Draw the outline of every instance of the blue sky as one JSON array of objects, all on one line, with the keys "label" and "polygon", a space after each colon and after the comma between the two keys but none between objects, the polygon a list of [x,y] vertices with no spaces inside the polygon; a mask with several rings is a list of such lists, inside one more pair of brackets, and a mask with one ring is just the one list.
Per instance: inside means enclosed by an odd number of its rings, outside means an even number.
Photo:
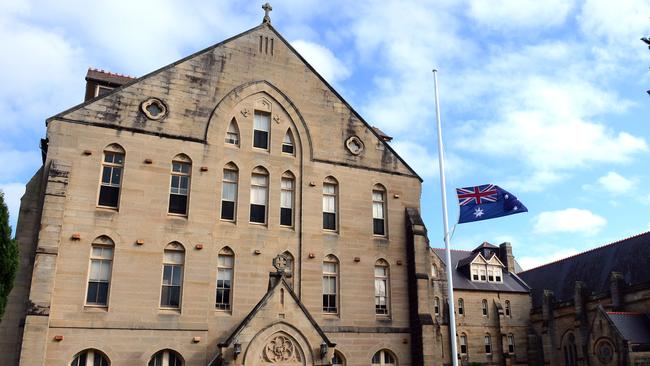
[{"label": "blue sky", "polygon": [[[470,249],[485,240],[496,244],[511,240],[517,259],[528,268],[650,229],[650,97],[644,91],[650,88],[650,52],[639,39],[650,34],[650,0],[594,1],[525,0],[427,1],[343,1],[287,0],[273,2],[272,23],[367,120],[395,138],[391,145],[425,178],[421,209],[434,246],[441,246],[442,232],[435,129],[432,68],[439,68],[442,116],[447,158],[447,178],[452,222],[458,215],[452,188],[489,183],[497,184],[517,195],[529,207],[529,213],[479,223],[458,225],[452,244],[457,249]],[[14,227],[20,197],[29,178],[40,164],[39,139],[45,135],[44,119],[82,101],[84,92],[84,76],[89,66],[135,76],[142,75],[259,24],[262,18],[261,2],[239,1],[37,1],[19,0],[0,3],[0,42],[4,50],[0,62],[0,150],[0,188],[6,193]]]}]

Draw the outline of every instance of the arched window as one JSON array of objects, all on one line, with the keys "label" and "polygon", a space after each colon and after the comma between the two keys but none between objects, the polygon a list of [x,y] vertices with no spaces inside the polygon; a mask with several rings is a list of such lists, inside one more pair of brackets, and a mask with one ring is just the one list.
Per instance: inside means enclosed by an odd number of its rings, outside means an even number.
[{"label": "arched window", "polygon": [[223,220],[236,221],[236,211],[238,191],[238,168],[234,163],[230,163],[225,166],[223,173],[221,206],[221,219]]},{"label": "arched window", "polygon": [[267,170],[262,167],[256,167],[253,171],[251,178],[250,207],[250,222],[255,223],[259,223],[266,224],[266,219],[268,196],[268,187],[269,175]]},{"label": "arched window", "polygon": [[339,263],[337,258],[332,255],[328,255],[323,262],[323,312],[328,313],[338,313],[338,279]]},{"label": "arched window", "polygon": [[464,315],[464,300],[461,298],[459,298],[458,301],[458,314],[462,316]]},{"label": "arched window", "polygon": [[396,358],[392,352],[388,350],[384,349],[375,353],[372,358],[372,366],[395,365],[397,365],[397,361]]},{"label": "arched window", "polygon": [[436,296],[434,299],[434,313],[436,316],[440,315],[440,298]]},{"label": "arched window", "polygon": [[489,355],[490,354],[492,353],[491,337],[489,333],[484,336],[485,353]]},{"label": "arched window", "polygon": [[125,152],[123,148],[117,144],[110,144],[105,148],[103,153],[102,172],[98,202],[98,206],[113,208],[117,209],[119,205],[119,200],[124,166]]},{"label": "arched window", "polygon": [[172,214],[187,215],[189,198],[191,170],[192,164],[191,160],[187,155],[179,154],[172,160],[171,178],[169,204],[169,208],[168,212]]},{"label": "arched window", "polygon": [[460,351],[461,355],[467,355],[468,351],[467,344],[467,335],[464,333],[463,332],[460,336]]},{"label": "arched window", "polygon": [[287,171],[283,175],[281,179],[280,219],[280,225],[289,227],[293,226],[293,214],[294,200],[295,178],[291,172]]},{"label": "arched window", "polygon": [[294,257],[289,251],[285,251],[283,254],[287,259],[286,267],[285,272],[285,276],[290,287],[294,289],[295,267],[295,262]]},{"label": "arched window", "polygon": [[269,146],[270,122],[270,115],[271,114],[259,111],[255,111],[254,116],[253,144],[253,147],[268,150]]},{"label": "arched window", "polygon": [[163,350],[156,353],[151,359],[148,364],[148,366],[183,366],[184,362],[181,356],[176,352],[172,350],[166,349],[168,350]]},{"label": "arched window", "polygon": [[488,304],[487,300],[483,299],[482,302],[482,314],[484,317],[488,317]]},{"label": "arched window", "polygon": [[511,305],[509,300],[506,300],[505,303],[505,316],[507,317],[511,317]]},{"label": "arched window", "polygon": [[234,253],[230,248],[225,247],[218,253],[217,268],[217,277],[216,298],[215,307],[219,310],[231,310],[232,304],[232,286],[234,274]]},{"label": "arched window", "polygon": [[284,153],[293,155],[294,153],[294,142],[293,135],[290,128],[289,128],[283,138],[282,147],[282,152]]},{"label": "arched window", "polygon": [[377,315],[388,315],[389,313],[390,296],[389,267],[388,262],[380,258],[375,264],[374,274],[375,276],[375,311]]},{"label": "arched window", "polygon": [[332,177],[327,177],[323,183],[323,229],[335,231],[337,228],[338,192],[338,182]]},{"label": "arched window", "polygon": [[184,257],[185,251],[182,245],[176,242],[169,243],[164,251],[163,266],[163,273],[161,295],[161,307],[168,308],[180,309],[181,301],[183,278]]},{"label": "arched window", "polygon": [[225,139],[225,143],[228,144],[232,145],[239,146],[239,131],[237,123],[235,118],[233,118],[229,124],[226,134]]},{"label": "arched window", "polygon": [[100,351],[93,349],[87,349],[77,354],[70,365],[73,366],[109,366],[110,364],[108,357]]},{"label": "arched window", "polygon": [[373,205],[373,235],[386,236],[386,222],[385,218],[386,214],[386,189],[381,185],[378,184],[373,187],[372,195]]},{"label": "arched window", "polygon": [[508,351],[509,354],[515,353],[515,346],[514,335],[511,333],[507,335]]},{"label": "arched window", "polygon": [[88,283],[86,301],[86,305],[95,306],[107,306],[112,270],[112,266],[114,247],[114,243],[108,236],[101,236],[92,241],[90,260],[90,268],[88,278]]},{"label": "arched window", "polygon": [[345,359],[341,353],[337,351],[335,351],[331,361],[331,366],[345,366],[346,364]]},{"label": "arched window", "polygon": [[575,340],[575,335],[571,332],[569,332],[564,336],[562,348],[564,354],[565,366],[577,366],[577,350]]},{"label": "arched window", "polygon": [[437,266],[434,264],[432,264],[431,267],[431,276],[432,278],[436,278],[438,277]]}]

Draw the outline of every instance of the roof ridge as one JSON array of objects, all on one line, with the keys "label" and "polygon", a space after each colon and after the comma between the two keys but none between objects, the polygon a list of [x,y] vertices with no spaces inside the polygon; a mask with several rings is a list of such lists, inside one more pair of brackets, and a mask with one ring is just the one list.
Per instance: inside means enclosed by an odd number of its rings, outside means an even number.
[{"label": "roof ridge", "polygon": [[119,73],[117,73],[98,68],[89,67],[88,70],[89,71],[93,71],[98,72],[109,75],[114,76],[123,77],[125,78],[136,79],[137,77]]},{"label": "roof ridge", "polygon": [[636,312],[618,312],[614,311],[612,312],[605,312],[609,315],[645,315],[644,313]]},{"label": "roof ridge", "polygon": [[544,264],[519,272],[519,274],[527,272],[547,266],[565,261],[591,252],[607,248],[608,247],[616,245],[628,240],[633,239],[650,233],[650,229],[649,231],[642,232],[628,237],[593,248],[583,251],[567,257],[563,258]]},{"label": "roof ridge", "polygon": [[[450,249],[451,251],[462,252],[466,252],[470,253],[473,251],[469,250],[454,249]],[[431,249],[436,250],[445,250],[445,248],[437,248],[431,247]]]}]

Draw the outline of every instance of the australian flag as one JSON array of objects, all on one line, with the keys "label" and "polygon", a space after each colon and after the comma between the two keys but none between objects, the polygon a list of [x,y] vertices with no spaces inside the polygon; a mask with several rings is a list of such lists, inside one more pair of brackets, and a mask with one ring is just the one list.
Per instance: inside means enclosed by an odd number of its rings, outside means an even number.
[{"label": "australian flag", "polygon": [[529,211],[526,207],[513,195],[498,186],[489,184],[479,186],[462,188],[456,188],[460,209],[459,223],[464,223],[490,219]]}]

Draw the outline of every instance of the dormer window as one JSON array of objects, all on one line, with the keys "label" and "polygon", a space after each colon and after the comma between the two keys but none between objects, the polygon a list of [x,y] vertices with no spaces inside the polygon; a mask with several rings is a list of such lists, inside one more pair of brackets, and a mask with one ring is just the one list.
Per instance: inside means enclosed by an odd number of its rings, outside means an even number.
[{"label": "dormer window", "polygon": [[480,254],[472,262],[470,265],[470,277],[472,281],[478,282],[503,283],[503,273],[502,266],[496,257],[493,256],[491,259],[486,261]]},{"label": "dormer window", "polygon": [[113,88],[105,86],[97,85],[95,91],[95,97],[100,96],[107,94],[113,90]]},{"label": "dormer window", "polygon": [[486,281],[486,268],[483,266],[482,265],[479,269],[480,281]]},{"label": "dormer window", "polygon": [[494,270],[495,282],[502,282],[502,269],[499,267],[494,267]]}]

